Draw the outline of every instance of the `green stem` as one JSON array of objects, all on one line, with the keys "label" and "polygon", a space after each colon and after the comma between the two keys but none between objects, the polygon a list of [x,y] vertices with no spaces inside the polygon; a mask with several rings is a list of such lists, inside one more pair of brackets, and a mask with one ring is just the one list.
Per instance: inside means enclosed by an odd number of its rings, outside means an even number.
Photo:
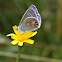
[{"label": "green stem", "polygon": [[16,62],[20,62],[20,56],[21,50],[21,46],[18,46],[18,56],[17,54]]}]

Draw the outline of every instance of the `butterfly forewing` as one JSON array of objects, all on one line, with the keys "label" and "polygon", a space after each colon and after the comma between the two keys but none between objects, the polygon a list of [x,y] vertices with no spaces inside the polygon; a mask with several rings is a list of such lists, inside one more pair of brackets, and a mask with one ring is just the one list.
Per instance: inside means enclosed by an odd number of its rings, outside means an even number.
[{"label": "butterfly forewing", "polygon": [[32,8],[28,8],[28,9],[25,13],[21,20],[19,25],[21,25],[22,22],[28,17],[36,17],[36,15],[33,9]]}]

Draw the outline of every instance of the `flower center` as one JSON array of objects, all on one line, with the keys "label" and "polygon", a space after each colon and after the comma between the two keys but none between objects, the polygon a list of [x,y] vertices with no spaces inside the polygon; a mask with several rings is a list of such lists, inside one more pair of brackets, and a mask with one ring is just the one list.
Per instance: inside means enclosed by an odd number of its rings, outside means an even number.
[{"label": "flower center", "polygon": [[17,36],[19,41],[21,42],[27,39],[27,36],[25,34],[21,34]]}]

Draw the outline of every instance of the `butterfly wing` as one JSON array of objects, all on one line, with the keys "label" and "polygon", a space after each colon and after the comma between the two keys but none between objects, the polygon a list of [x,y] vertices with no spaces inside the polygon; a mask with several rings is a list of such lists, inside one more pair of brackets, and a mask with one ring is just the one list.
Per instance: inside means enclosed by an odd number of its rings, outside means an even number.
[{"label": "butterfly wing", "polygon": [[33,5],[31,5],[25,13],[20,22],[18,28],[18,30],[23,31],[30,30],[34,31],[32,30],[35,30],[40,27],[41,23],[41,18],[35,6]]},{"label": "butterfly wing", "polygon": [[19,29],[22,29],[19,31],[25,31],[29,30],[33,31],[37,29],[38,27],[38,22],[36,18],[34,17],[27,17],[22,23],[20,27],[19,25]]},{"label": "butterfly wing", "polygon": [[37,9],[36,6],[32,5],[29,7],[32,8],[34,11],[36,15],[36,17],[38,20],[39,24],[38,28],[40,28],[41,24],[41,18],[40,14],[39,14]]}]

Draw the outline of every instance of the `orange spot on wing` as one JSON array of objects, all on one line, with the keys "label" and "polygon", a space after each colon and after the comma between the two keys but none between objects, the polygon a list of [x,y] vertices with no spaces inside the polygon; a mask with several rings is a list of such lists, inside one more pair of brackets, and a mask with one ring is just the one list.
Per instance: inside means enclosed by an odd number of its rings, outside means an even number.
[{"label": "orange spot on wing", "polygon": [[35,23],[37,23],[36,21]]}]

